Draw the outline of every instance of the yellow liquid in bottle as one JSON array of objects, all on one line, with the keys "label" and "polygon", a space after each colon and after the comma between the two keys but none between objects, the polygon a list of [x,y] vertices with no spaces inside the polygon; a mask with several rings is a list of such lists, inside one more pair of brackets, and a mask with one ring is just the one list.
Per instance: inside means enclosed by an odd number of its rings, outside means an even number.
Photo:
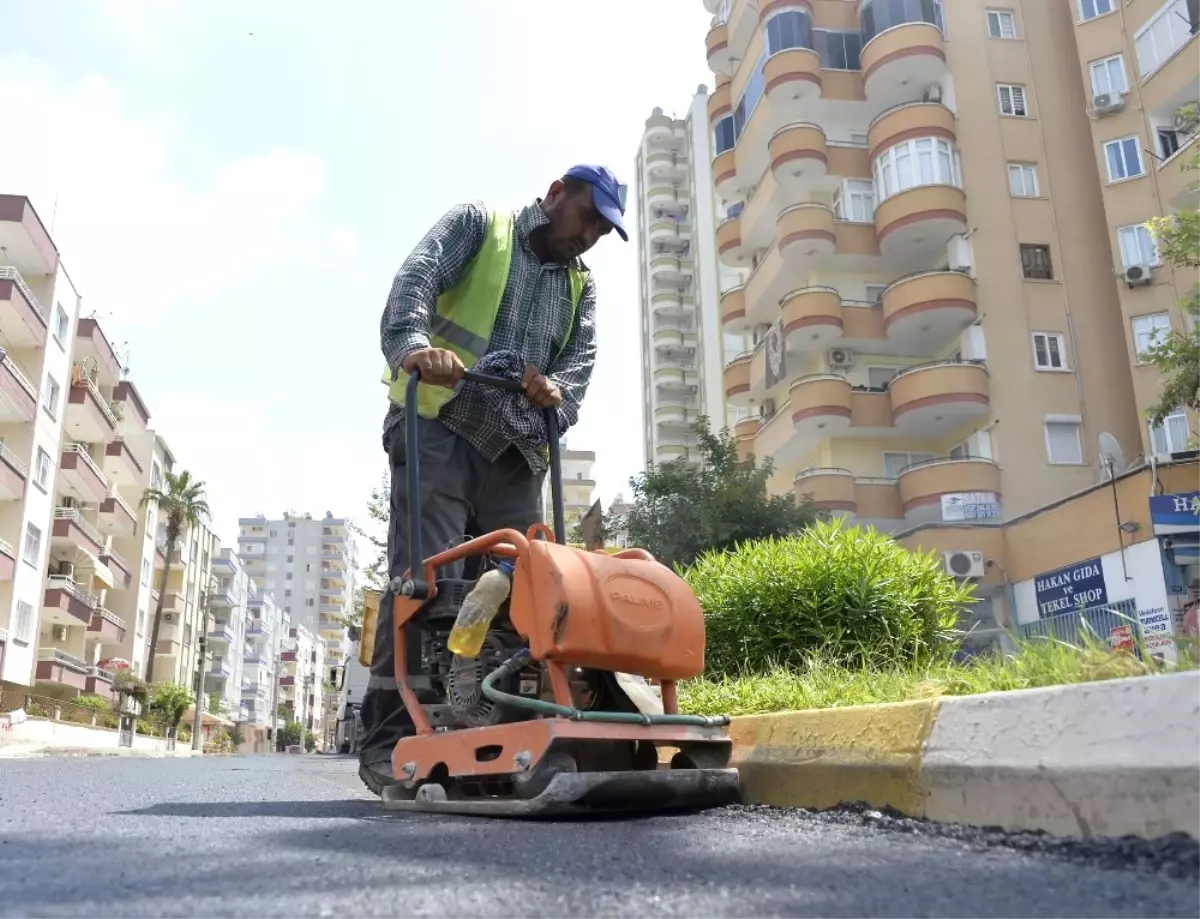
[{"label": "yellow liquid in bottle", "polygon": [[490,624],[489,620],[483,620],[463,626],[456,624],[453,628],[447,640],[447,647],[455,654],[467,658],[476,658],[480,651]]}]

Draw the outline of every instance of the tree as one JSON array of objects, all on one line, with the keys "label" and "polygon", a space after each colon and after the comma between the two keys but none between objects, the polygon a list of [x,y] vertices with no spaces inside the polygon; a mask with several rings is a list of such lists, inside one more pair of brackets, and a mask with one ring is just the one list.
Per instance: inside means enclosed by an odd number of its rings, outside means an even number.
[{"label": "tree", "polygon": [[160,581],[145,671],[147,680],[153,680],[153,668],[162,614],[173,553],[186,527],[194,526],[210,517],[210,511],[206,501],[204,482],[193,479],[186,469],[177,474],[168,471],[164,473],[163,487],[147,487],[138,506],[154,505],[166,519],[166,543],[164,548],[166,559]]},{"label": "tree", "polygon": [[727,428],[714,435],[705,416],[694,423],[702,461],[698,467],[689,466],[681,459],[650,468],[630,480],[634,501],[626,519],[610,521],[613,527],[626,530],[631,545],[644,548],[666,565],[688,566],[706,550],[722,550],[748,540],[791,535],[799,532],[818,518],[818,513],[808,500],[798,501],[792,494],[768,495],[767,483],[774,471],[770,458],[759,466],[754,455],[740,460],[736,442]]},{"label": "tree", "polygon": [[381,592],[386,590],[389,577],[389,567],[387,553],[387,535],[390,518],[390,474],[386,468],[381,477],[379,485],[372,490],[367,506],[368,518],[376,525],[373,529],[382,529],[384,535],[380,537],[377,532],[369,532],[355,522],[350,523],[351,529],[370,543],[374,551],[374,558],[363,570],[364,579],[367,586]]},{"label": "tree", "polygon": [[[1181,333],[1173,329],[1165,338],[1149,348],[1143,357],[1158,368],[1163,378],[1158,400],[1147,412],[1152,425],[1161,425],[1166,417],[1184,407],[1200,412],[1200,327],[1196,324],[1200,318],[1200,289],[1194,284],[1180,301],[1184,317],[1191,317],[1190,328]],[[1167,217],[1152,218],[1148,223],[1162,258],[1176,269],[1185,269],[1192,278],[1200,264],[1200,209],[1191,206]],[[1184,171],[1200,170],[1200,153],[1195,153],[1180,165]],[[1193,119],[1200,118],[1200,106],[1194,103],[1186,107]],[[1200,183],[1192,181],[1188,186],[1193,198],[1200,187]]]},{"label": "tree", "polygon": [[185,686],[172,682],[154,685],[149,706],[150,710],[158,713],[169,726],[177,728],[187,709],[193,702],[193,692]]}]

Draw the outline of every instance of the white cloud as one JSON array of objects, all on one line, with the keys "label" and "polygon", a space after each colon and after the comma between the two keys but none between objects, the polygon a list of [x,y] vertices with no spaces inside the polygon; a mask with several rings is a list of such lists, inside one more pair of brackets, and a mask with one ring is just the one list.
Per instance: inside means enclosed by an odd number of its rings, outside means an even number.
[{"label": "white cloud", "polygon": [[59,78],[42,63],[24,54],[0,58],[0,93],[12,124],[19,124],[29,141],[0,145],[0,170],[7,193],[27,194],[51,231],[88,306],[123,323],[170,310],[173,301],[228,285],[282,254],[316,257],[332,248],[345,257],[356,251],[352,229],[323,227],[313,212],[325,184],[321,158],[302,152],[278,149],[231,162],[196,188],[171,177],[164,129],[152,120],[132,117],[108,81],[94,76],[70,83]]}]

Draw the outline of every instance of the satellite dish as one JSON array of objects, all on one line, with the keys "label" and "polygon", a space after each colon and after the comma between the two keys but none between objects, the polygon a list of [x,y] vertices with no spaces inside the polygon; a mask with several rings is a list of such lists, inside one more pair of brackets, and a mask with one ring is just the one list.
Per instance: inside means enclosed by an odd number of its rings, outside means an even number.
[{"label": "satellite dish", "polygon": [[1122,448],[1114,436],[1107,432],[1101,432],[1098,439],[1101,459],[1106,478],[1113,477],[1122,473],[1127,469],[1127,463]]}]

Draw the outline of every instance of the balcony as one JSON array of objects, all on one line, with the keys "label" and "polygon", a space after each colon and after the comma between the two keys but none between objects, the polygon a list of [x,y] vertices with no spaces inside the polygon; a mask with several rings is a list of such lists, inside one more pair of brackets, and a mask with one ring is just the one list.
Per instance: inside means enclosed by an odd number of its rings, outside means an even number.
[{"label": "balcony", "polygon": [[106,533],[120,537],[131,536],[137,534],[137,517],[124,499],[114,492],[108,495],[99,506],[98,523],[101,530]]},{"label": "balcony", "polygon": [[714,24],[707,34],[705,39],[708,67],[715,73],[730,73],[733,61],[733,56],[729,41],[729,33],[727,24]]},{"label": "balcony", "polygon": [[825,205],[809,203],[791,206],[780,212],[776,219],[776,235],[778,250],[786,262],[803,266],[816,258],[826,257],[834,252],[837,242],[837,236],[833,211]]},{"label": "balcony", "polygon": [[52,545],[57,551],[67,552],[82,549],[98,557],[104,550],[103,538],[92,525],[85,519],[76,507],[55,507],[52,531]]},{"label": "balcony", "polygon": [[296,682],[296,675],[285,675],[280,677],[279,681],[280,687],[293,687]]},{"label": "balcony", "polygon": [[116,435],[118,427],[116,417],[107,401],[95,383],[81,373],[76,365],[68,396],[65,428],[71,440],[83,443],[106,443]]},{"label": "balcony", "polygon": [[339,551],[323,551],[321,556],[322,560],[336,565],[345,566],[345,554]]},{"label": "balcony", "polygon": [[905,189],[880,202],[875,209],[874,220],[880,250],[883,255],[908,263],[927,262],[942,253],[950,239],[967,231],[966,196],[961,189],[952,185],[923,185]]},{"label": "balcony", "polygon": [[679,402],[658,403],[654,409],[655,422],[661,427],[668,428],[689,426],[693,420],[684,404]]},{"label": "balcony", "polygon": [[0,335],[6,346],[12,348],[38,349],[44,346],[47,336],[47,317],[44,308],[17,269],[10,265],[0,265]]},{"label": "balcony", "polygon": [[11,357],[0,351],[0,422],[11,423],[23,423],[32,421],[36,416],[38,401],[38,390]]},{"label": "balcony", "polygon": [[237,601],[236,596],[232,588],[226,587],[217,590],[210,594],[209,599],[210,606],[225,608],[237,606]]},{"label": "balcony", "polygon": [[[644,160],[648,175],[651,180],[682,181],[688,177],[688,160],[686,155],[666,151],[648,152]],[[710,112],[712,103],[710,99]]]},{"label": "balcony", "polygon": [[909,139],[941,138],[953,145],[957,142],[955,118],[953,112],[943,104],[935,102],[909,102],[890,108],[875,118],[868,129],[868,143],[869,155],[872,161],[885,151]]},{"label": "balcony", "polygon": [[820,350],[842,337],[844,328],[843,309],[840,295],[837,290],[829,287],[814,286],[800,289],[789,294],[782,304],[783,331],[787,339],[787,347],[792,350]]},{"label": "balcony", "polygon": [[860,56],[864,92],[874,106],[886,108],[904,101],[918,88],[942,81],[946,73],[946,60],[943,35],[936,25],[924,21],[901,22],[884,22],[882,16],[878,25],[870,24],[864,16],[863,29],[864,45]]},{"label": "balcony", "polygon": [[121,374],[121,365],[111,345],[104,334],[97,320],[93,318],[79,318],[76,330],[76,351],[77,357],[97,368],[98,382],[107,387],[115,387],[120,380]]},{"label": "balcony", "polygon": [[789,398],[793,424],[797,430],[803,433],[819,433],[823,436],[836,436],[850,427],[852,415],[852,392],[850,383],[843,377],[835,374],[815,374],[796,379],[789,388]]},{"label": "balcony", "polygon": [[111,549],[106,549],[100,554],[99,559],[114,575],[114,586],[118,589],[127,588],[131,585],[133,572],[128,563],[118,553]]},{"label": "balcony", "polygon": [[104,473],[111,482],[122,486],[133,487],[141,482],[145,470],[124,439],[119,438],[108,443],[105,448],[102,466]]},{"label": "balcony", "polygon": [[714,130],[718,122],[732,111],[731,84],[727,82],[714,88],[707,101],[707,114],[710,131]]},{"label": "balcony", "polygon": [[149,411],[133,383],[128,380],[120,380],[114,388],[112,401],[114,406],[121,405],[122,420],[132,422],[136,419],[143,431],[148,427],[150,419]]},{"label": "balcony", "polygon": [[115,678],[115,672],[94,666],[90,666],[87,670],[85,679],[84,692],[99,696],[103,698],[111,698],[113,693],[113,685]]},{"label": "balcony", "polygon": [[62,490],[67,494],[85,504],[95,504],[103,501],[108,492],[108,481],[100,467],[89,453],[86,446],[77,443],[66,445],[63,449],[60,461],[60,470],[62,474]]},{"label": "balcony", "polygon": [[245,634],[247,638],[261,637],[268,632],[262,619],[252,619],[247,622]]},{"label": "balcony", "polygon": [[69,577],[58,575],[52,575],[47,579],[43,599],[44,621],[48,623],[71,626],[83,624],[89,627],[98,604],[97,598],[92,592]]},{"label": "balcony", "polygon": [[19,195],[0,195],[0,249],[4,250],[8,261],[19,270],[30,276],[55,274],[58,266],[58,255],[57,250],[48,232],[27,198]]},{"label": "balcony", "polygon": [[0,441],[0,501],[19,501],[24,497],[28,473],[28,466]]},{"label": "balcony", "polygon": [[101,606],[97,606],[93,612],[87,630],[89,634],[96,636],[104,643],[119,644],[123,642],[126,634],[126,625],[124,619]]},{"label": "balcony", "polygon": [[297,652],[293,650],[291,651],[281,651],[279,658],[282,663],[295,663],[297,659]]},{"label": "balcony", "polygon": [[206,634],[207,642],[211,644],[231,644],[235,639],[235,635],[230,623],[221,621],[216,621]]},{"label": "balcony", "polygon": [[268,663],[266,656],[260,653],[250,652],[243,655],[243,664],[247,667],[253,667],[266,666]]},{"label": "balcony", "polygon": [[812,102],[820,97],[822,85],[822,70],[819,54],[810,48],[794,47],[777,52],[768,57],[763,67],[763,83],[773,122],[786,121],[800,121]]},{"label": "balcony", "polygon": [[730,333],[739,333],[745,330],[746,305],[744,287],[739,285],[723,292],[719,299],[720,319],[723,331]]},{"label": "balcony", "polygon": [[752,359],[752,354],[744,354],[736,357],[726,365],[723,374],[724,390],[727,398],[731,403],[739,405],[744,404],[748,401],[750,390],[750,367]]},{"label": "balcony", "polygon": [[11,582],[15,573],[16,561],[16,551],[12,544],[5,540],[0,539],[0,582]]},{"label": "balcony", "polygon": [[942,497],[947,494],[982,493],[992,496],[998,505],[1000,496],[1000,469],[992,459],[970,457],[966,458],[942,458],[915,463],[901,470],[898,479],[899,493],[905,520],[914,522],[943,520]]},{"label": "balcony", "polygon": [[81,659],[59,649],[53,648],[39,648],[36,669],[36,682],[53,683],[85,691],[91,666]]},{"label": "balcony", "polygon": [[653,371],[653,376],[656,387],[663,389],[678,389],[686,386],[685,374],[682,368],[676,367],[664,367],[660,366]]},{"label": "balcony", "polygon": [[888,389],[895,425],[899,433],[914,436],[937,436],[946,434],[973,419],[985,417],[990,411],[990,389],[987,369],[980,363],[959,361],[938,361],[904,369],[891,379]]},{"label": "balcony", "polygon": [[218,658],[214,657],[211,662],[205,675],[220,679],[228,678],[232,673],[230,662],[223,658]]},{"label": "balcony", "polygon": [[676,132],[674,119],[662,113],[660,109],[655,109],[654,113],[645,121],[645,135],[647,144],[651,149],[666,150],[671,150],[682,146],[682,139]]},{"label": "balcony", "polygon": [[794,494],[797,500],[810,499],[817,508],[828,511],[855,514],[858,508],[855,490],[855,476],[850,470],[839,468],[812,468],[803,470],[795,476],[793,486]]},{"label": "balcony", "polygon": [[871,175],[870,159],[866,147],[856,144],[828,141],[823,129],[818,125],[806,123],[794,123],[783,126],[769,138],[768,147],[772,175],[779,188],[792,197],[818,185],[828,187],[824,181],[827,176],[869,179]]},{"label": "balcony", "polygon": [[927,353],[935,351],[975,321],[977,314],[975,281],[968,274],[952,271],[922,272],[900,279],[887,288],[882,297],[882,307],[886,337],[907,352],[923,350]]}]

